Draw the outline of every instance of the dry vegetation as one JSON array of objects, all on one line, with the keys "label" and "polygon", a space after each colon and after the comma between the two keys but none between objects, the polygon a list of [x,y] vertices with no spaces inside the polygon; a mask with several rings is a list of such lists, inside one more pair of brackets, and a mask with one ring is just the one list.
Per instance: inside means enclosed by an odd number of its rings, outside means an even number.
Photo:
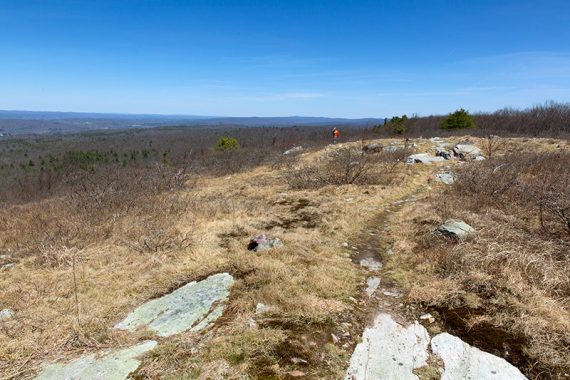
[{"label": "dry vegetation", "polygon": [[[199,137],[175,130],[139,132],[136,143],[119,134],[91,137],[92,151],[111,153],[99,155],[68,154],[86,150],[84,137],[52,143],[57,149],[48,152],[45,141],[9,143],[3,147],[14,152],[2,157],[10,185],[2,187],[0,215],[0,252],[17,265],[1,273],[0,309],[13,308],[15,316],[0,322],[0,378],[30,378],[44,360],[64,359],[110,347],[125,346],[152,336],[147,330],[130,335],[111,328],[136,306],[190,282],[224,270],[236,277],[227,310],[214,326],[201,334],[186,333],[159,339],[161,344],[145,358],[136,378],[177,378],[280,379],[296,368],[305,371],[308,378],[330,379],[343,377],[346,362],[360,332],[354,319],[363,318],[359,305],[366,273],[351,261],[350,252],[340,245],[361,233],[384,205],[425,189],[435,167],[409,166],[401,163],[407,152],[362,155],[361,142],[323,148],[329,140],[328,132],[311,129],[233,131],[243,149],[215,154],[210,148],[223,131]],[[528,374],[544,373],[553,378],[567,368],[569,278],[568,232],[560,215],[567,216],[568,202],[568,157],[560,141],[511,139],[494,146],[495,158],[477,166],[465,164],[459,182],[445,192],[445,202],[436,196],[414,206],[405,206],[398,221],[392,274],[410,291],[408,301],[432,308],[447,316],[464,309],[460,323],[448,325],[467,335],[467,327],[482,326],[481,333],[502,331]],[[476,238],[458,246],[432,234],[434,226],[448,215],[464,218],[480,231]],[[284,240],[285,247],[257,254],[246,250],[248,239],[261,231]],[[355,322],[352,336],[335,345],[330,333],[347,320]],[[41,171],[36,164],[25,169],[16,163],[39,152],[47,165]],[[282,150],[302,144],[304,151],[295,157],[282,156]],[[262,317],[254,314],[258,302],[272,306]],[[554,152],[545,154],[507,154],[520,150]],[[371,131],[355,131],[351,138],[371,137]],[[495,344],[487,348],[515,361]],[[427,140],[416,140],[421,150],[432,145]],[[384,144],[404,144],[402,140],[382,140]],[[49,153],[58,164],[47,168]],[[294,364],[293,357],[308,361],[306,365]]]},{"label": "dry vegetation", "polygon": [[[392,274],[409,290],[408,301],[442,317],[445,326],[475,345],[504,357],[521,368],[530,378],[547,379],[565,378],[570,370],[570,231],[567,217],[570,210],[570,152],[566,143],[538,140],[528,141],[506,140],[495,158],[471,165],[465,165],[459,170],[456,183],[416,205],[405,209],[398,221],[397,247],[403,253],[391,264]],[[477,229],[476,236],[458,244],[433,232],[438,224],[449,218],[461,218]]]}]

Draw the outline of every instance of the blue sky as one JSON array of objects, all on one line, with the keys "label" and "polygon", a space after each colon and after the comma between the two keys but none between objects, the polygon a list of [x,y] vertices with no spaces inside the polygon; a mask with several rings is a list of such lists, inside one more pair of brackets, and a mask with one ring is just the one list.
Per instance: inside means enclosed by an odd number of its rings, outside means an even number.
[{"label": "blue sky", "polygon": [[422,115],[444,113],[463,107],[472,111],[490,111],[507,106],[525,107],[551,100],[570,102],[570,1],[485,0],[363,1],[270,0],[260,1],[90,0],[0,0],[0,109],[250,116],[304,115],[342,117],[382,117],[405,113]]}]

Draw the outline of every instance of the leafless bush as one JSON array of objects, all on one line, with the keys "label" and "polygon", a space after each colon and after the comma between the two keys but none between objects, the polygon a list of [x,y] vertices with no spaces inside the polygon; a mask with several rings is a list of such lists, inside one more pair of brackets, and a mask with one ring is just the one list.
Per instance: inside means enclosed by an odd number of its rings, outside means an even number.
[{"label": "leafless bush", "polygon": [[548,222],[555,222],[570,234],[570,154],[563,152],[557,153],[518,153],[496,158],[474,165],[467,166],[464,170],[460,172],[452,191],[468,196],[466,200],[476,208],[495,206],[507,211],[515,205],[527,211],[526,217],[535,215],[543,229]]},{"label": "leafless bush", "polygon": [[483,149],[482,149],[484,154],[488,159],[493,158],[493,157],[499,148],[503,145],[500,137],[495,135],[489,135],[483,143]]},{"label": "leafless bush", "polygon": [[300,167],[296,167],[292,166],[285,174],[285,179],[290,186],[295,189],[315,189],[331,185],[336,186],[340,185],[353,184],[361,185],[366,184],[385,184],[390,182],[393,178],[393,174],[398,164],[402,162],[400,154],[384,152],[377,154],[367,154],[359,150],[352,148],[341,148],[330,152],[327,156],[323,156],[320,162],[304,165]]},{"label": "leafless bush", "polygon": [[151,252],[167,251],[176,248],[187,248],[191,240],[189,234],[179,231],[174,224],[188,211],[184,196],[172,196],[173,193],[183,193],[184,186],[193,186],[194,173],[181,167],[176,168],[165,164],[156,164],[156,167],[132,168],[111,168],[97,171],[79,170],[69,174],[66,180],[67,194],[49,199],[17,206],[8,205],[0,211],[5,234],[0,242],[0,249],[9,249],[19,256],[35,256],[39,265],[50,267],[64,265],[69,261],[61,248],[80,249],[92,243],[128,236],[128,246],[138,251]]}]

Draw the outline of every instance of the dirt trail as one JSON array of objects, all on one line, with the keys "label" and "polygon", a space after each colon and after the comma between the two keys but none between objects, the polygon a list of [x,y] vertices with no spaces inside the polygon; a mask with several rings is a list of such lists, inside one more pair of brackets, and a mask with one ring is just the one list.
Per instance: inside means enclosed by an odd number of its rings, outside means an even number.
[{"label": "dirt trail", "polygon": [[[463,378],[484,379],[496,374],[501,378],[526,379],[520,371],[502,358],[483,352],[452,335],[436,333],[448,330],[456,333],[456,329],[447,325],[447,321],[436,321],[431,315],[418,318],[424,312],[404,302],[404,291],[398,283],[391,279],[385,267],[393,255],[398,253],[393,251],[394,240],[391,236],[391,221],[407,204],[415,202],[432,189],[426,182],[415,187],[409,194],[384,205],[384,209],[371,219],[368,225],[356,238],[350,248],[354,251],[351,258],[354,263],[363,267],[369,272],[366,305],[363,309],[367,314],[360,344],[356,346],[347,371],[346,380],[368,380],[379,378],[434,379],[445,378]],[[426,179],[433,177],[441,167],[433,165],[423,174]],[[370,290],[370,281],[373,277],[379,285],[376,289]],[[469,333],[458,335],[468,342],[472,341]],[[485,349],[495,341],[476,345]],[[437,334],[430,337],[429,330]]]}]

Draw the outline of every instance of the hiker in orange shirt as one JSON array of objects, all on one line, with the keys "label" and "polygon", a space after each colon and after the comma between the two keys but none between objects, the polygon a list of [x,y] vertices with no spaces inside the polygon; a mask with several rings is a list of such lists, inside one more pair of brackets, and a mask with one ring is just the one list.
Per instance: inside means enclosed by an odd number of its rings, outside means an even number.
[{"label": "hiker in orange shirt", "polygon": [[335,127],[332,132],[333,136],[333,144],[335,144],[337,143],[340,136],[340,131]]}]

